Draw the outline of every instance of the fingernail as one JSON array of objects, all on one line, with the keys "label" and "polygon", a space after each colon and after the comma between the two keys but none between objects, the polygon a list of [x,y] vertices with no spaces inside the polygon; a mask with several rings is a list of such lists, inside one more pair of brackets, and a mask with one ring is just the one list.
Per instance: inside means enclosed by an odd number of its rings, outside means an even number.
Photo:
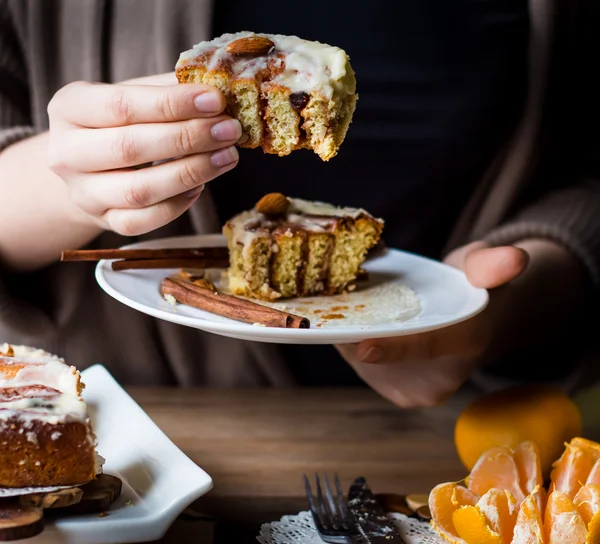
[{"label": "fingernail", "polygon": [[237,141],[241,137],[242,133],[241,125],[237,119],[229,119],[228,120],[222,121],[211,127],[211,134],[214,140],[219,141]]},{"label": "fingernail", "polygon": [[249,135],[243,132],[237,143],[239,145],[243,144],[249,140]]},{"label": "fingernail", "polygon": [[197,197],[203,190],[204,186],[202,185],[192,189],[185,192],[181,195],[185,198],[191,199]]},{"label": "fingernail", "polygon": [[218,95],[214,92],[205,92],[195,97],[193,101],[195,106],[200,112],[205,113],[216,113],[220,112],[221,108],[221,102]]},{"label": "fingernail", "polygon": [[382,360],[384,355],[384,351],[380,347],[376,346],[370,346],[363,355],[359,355],[359,361],[363,363],[376,363]]},{"label": "fingernail", "polygon": [[237,149],[233,146],[217,151],[210,156],[210,161],[213,166],[218,168],[223,167],[235,162],[239,159],[239,154]]}]

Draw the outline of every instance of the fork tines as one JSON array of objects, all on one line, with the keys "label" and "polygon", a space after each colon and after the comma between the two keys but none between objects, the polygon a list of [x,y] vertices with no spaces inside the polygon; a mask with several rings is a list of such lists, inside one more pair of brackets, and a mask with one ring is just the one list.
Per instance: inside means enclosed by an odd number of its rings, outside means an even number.
[{"label": "fork tines", "polygon": [[324,493],[319,475],[315,473],[315,480],[316,498],[313,494],[309,479],[304,473],[303,477],[306,494],[312,516],[318,531],[325,542],[354,542],[352,536],[357,533],[353,518],[347,506],[347,502],[341,487],[339,476],[336,472],[333,477],[335,488],[335,497],[327,475],[323,475],[324,487]]}]

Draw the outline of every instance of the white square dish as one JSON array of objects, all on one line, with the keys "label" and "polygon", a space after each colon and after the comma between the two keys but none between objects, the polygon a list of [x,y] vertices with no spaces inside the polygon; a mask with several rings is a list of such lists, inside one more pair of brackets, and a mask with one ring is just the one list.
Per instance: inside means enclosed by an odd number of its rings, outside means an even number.
[{"label": "white square dish", "polygon": [[115,544],[152,541],[160,539],[180,513],[192,502],[212,489],[212,478],[186,456],[154,423],[136,402],[132,399],[103,366],[95,365],[81,373],[86,387],[83,394],[88,404],[98,441],[98,451],[106,460],[104,472],[120,477],[123,483],[123,489],[120,497],[110,508],[107,516],[101,517],[97,514],[66,517],[54,521],[48,518],[45,530],[39,536],[19,542],[31,544]]}]

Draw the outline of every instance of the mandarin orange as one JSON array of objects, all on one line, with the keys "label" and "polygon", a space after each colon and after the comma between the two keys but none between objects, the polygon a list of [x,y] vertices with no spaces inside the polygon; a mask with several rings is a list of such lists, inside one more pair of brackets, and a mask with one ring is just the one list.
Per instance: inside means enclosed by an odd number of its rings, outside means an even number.
[{"label": "mandarin orange", "polygon": [[564,493],[560,491],[554,491],[549,495],[544,517],[544,542],[547,544],[585,544],[588,534],[585,524],[577,508],[571,499]]},{"label": "mandarin orange", "polygon": [[565,442],[582,433],[582,420],[580,411],[574,401],[562,391],[550,386],[536,385],[534,386],[518,386],[483,395],[470,404],[460,415],[455,425],[454,436],[455,445],[460,459],[468,470],[472,470],[478,460],[483,453],[495,447],[508,447],[514,450],[522,441],[533,441],[539,449],[541,464],[541,471],[545,477],[549,474],[552,464],[562,453]]},{"label": "mandarin orange", "polygon": [[429,499],[434,530],[449,542],[456,544],[600,544],[600,486],[596,482],[600,476],[600,444],[580,437],[576,437],[564,444],[562,455],[555,461],[548,490],[543,487],[538,449],[535,443],[528,441],[522,442],[513,449],[506,447],[493,447],[482,454],[465,480],[466,487],[458,483],[439,484],[431,493]]},{"label": "mandarin orange", "polygon": [[582,518],[587,527],[600,510],[600,486],[593,484],[588,484],[588,485],[581,487],[575,496],[573,502],[577,507]]},{"label": "mandarin orange", "polygon": [[576,437],[564,446],[565,448],[562,454],[553,464],[553,469],[551,473],[551,490],[557,490],[566,493],[569,498],[573,499],[580,488],[587,483],[591,475],[594,479],[595,465],[600,459],[600,444],[578,437]]},{"label": "mandarin orange", "polygon": [[[466,479],[467,487],[478,496],[482,496],[492,489],[500,489],[508,492],[515,498],[517,509],[526,497],[535,491],[541,489],[543,482],[541,473],[539,452],[536,444],[529,440],[518,445],[515,450],[505,447],[498,447],[492,448],[481,455],[479,459]],[[539,508],[543,508],[544,491],[538,491],[536,495]]]},{"label": "mandarin orange", "polygon": [[537,489],[523,501],[519,510],[513,533],[513,539],[510,544],[544,544],[544,538],[542,512],[539,506],[540,502],[537,498],[539,489]]},{"label": "mandarin orange", "polygon": [[453,517],[454,513],[462,507],[476,505],[478,498],[474,494],[465,487],[456,483],[448,482],[434,487],[429,496],[429,507],[432,517],[431,525],[437,533],[450,543],[455,544],[468,544],[458,534],[454,524]]}]

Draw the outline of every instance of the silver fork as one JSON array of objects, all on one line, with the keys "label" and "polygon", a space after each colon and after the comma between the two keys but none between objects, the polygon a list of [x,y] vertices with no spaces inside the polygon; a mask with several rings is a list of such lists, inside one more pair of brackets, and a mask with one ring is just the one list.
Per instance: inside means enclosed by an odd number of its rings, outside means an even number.
[{"label": "silver fork", "polygon": [[334,480],[336,497],[334,498],[327,474],[323,475],[325,492],[323,492],[319,475],[315,474],[316,499],[313,494],[308,477],[304,473],[303,477],[306,494],[312,516],[319,535],[324,542],[332,544],[354,544],[362,541],[346,502],[337,473],[334,473]]}]

